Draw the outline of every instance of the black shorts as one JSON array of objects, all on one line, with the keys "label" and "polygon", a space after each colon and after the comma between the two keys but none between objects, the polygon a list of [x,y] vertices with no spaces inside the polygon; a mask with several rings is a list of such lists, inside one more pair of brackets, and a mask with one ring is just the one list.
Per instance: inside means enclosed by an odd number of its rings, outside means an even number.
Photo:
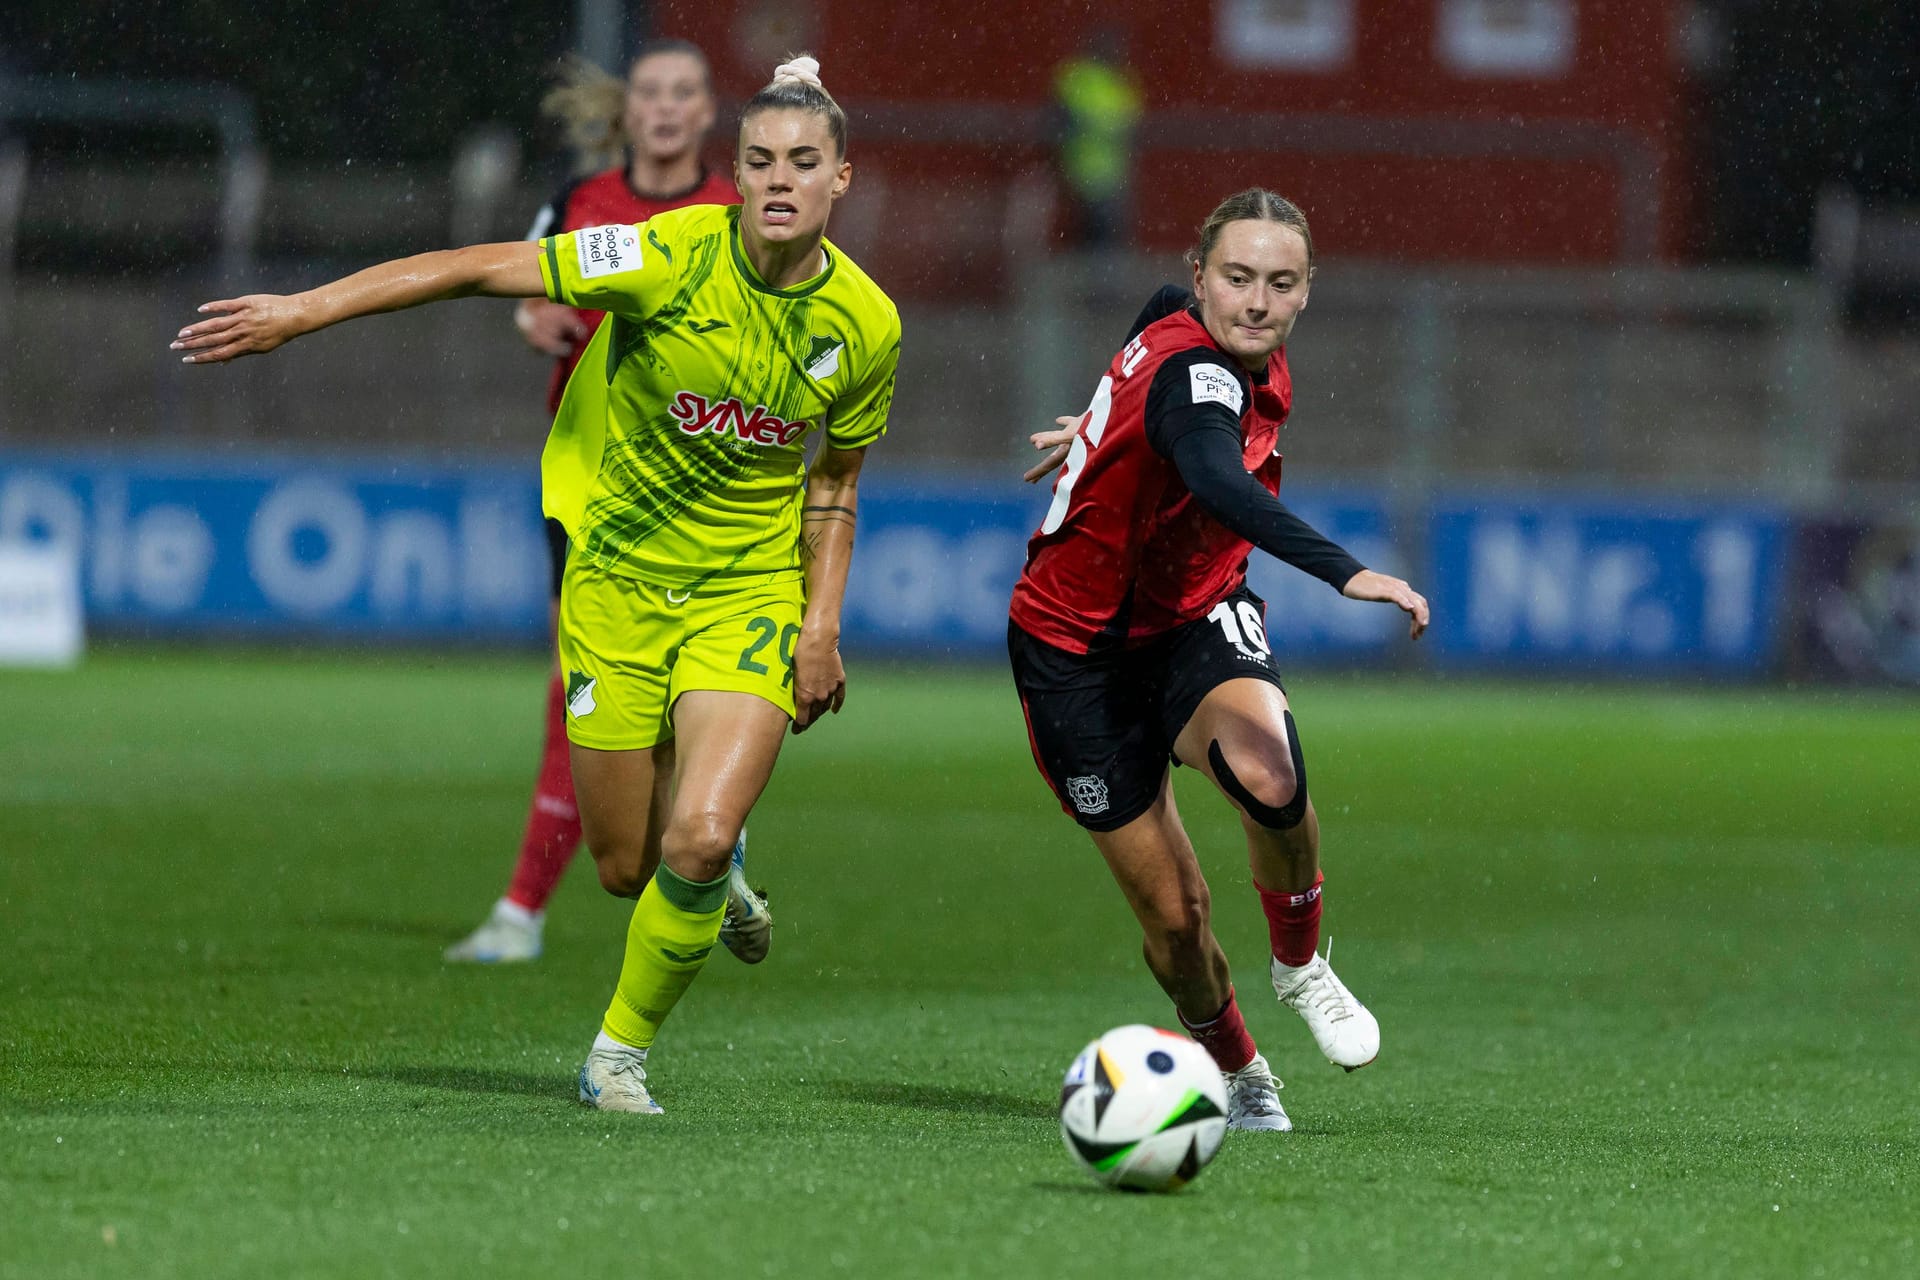
[{"label": "black shorts", "polygon": [[1203,617],[1132,649],[1076,654],[1048,645],[1010,623],[1009,652],[1036,763],[1067,813],[1089,831],[1113,831],[1140,816],[1157,800],[1173,754],[1173,743],[1209,692],[1230,680],[1253,677],[1285,689],[1264,636],[1265,602],[1243,586]]},{"label": "black shorts", "polygon": [[550,584],[551,598],[557,602],[560,596],[569,542],[565,528],[558,520],[547,518],[544,523],[550,563]]}]

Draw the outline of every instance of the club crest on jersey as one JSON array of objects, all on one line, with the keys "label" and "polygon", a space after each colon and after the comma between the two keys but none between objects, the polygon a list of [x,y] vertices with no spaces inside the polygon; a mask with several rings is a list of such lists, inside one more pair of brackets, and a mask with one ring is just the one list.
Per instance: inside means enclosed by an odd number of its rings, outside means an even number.
[{"label": "club crest on jersey", "polygon": [[1066,787],[1069,799],[1079,813],[1083,815],[1092,815],[1104,812],[1109,808],[1109,792],[1104,780],[1095,776],[1077,776],[1066,779]]},{"label": "club crest on jersey", "polygon": [[694,437],[708,432],[718,435],[732,435],[744,443],[789,446],[812,425],[805,421],[789,422],[773,414],[764,406],[755,405],[749,410],[737,396],[713,403],[695,392],[683,390],[677,393],[669,407],[669,412],[684,433]]},{"label": "club crest on jersey", "polygon": [[815,380],[823,380],[838,371],[839,356],[844,344],[834,337],[822,335],[812,335],[805,366],[808,375]]},{"label": "club crest on jersey", "polygon": [[613,224],[579,230],[576,235],[579,274],[583,280],[636,270],[642,266],[641,248],[634,226]]}]

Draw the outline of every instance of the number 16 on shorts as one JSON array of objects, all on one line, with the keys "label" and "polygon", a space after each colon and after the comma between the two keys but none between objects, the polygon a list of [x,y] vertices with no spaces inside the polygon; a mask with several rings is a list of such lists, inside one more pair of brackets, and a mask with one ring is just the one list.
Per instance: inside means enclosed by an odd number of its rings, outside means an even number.
[{"label": "number 16 on shorts", "polygon": [[1261,613],[1252,601],[1244,598],[1229,598],[1218,603],[1207,616],[1207,620],[1220,627],[1226,639],[1246,657],[1264,659],[1271,654]]}]

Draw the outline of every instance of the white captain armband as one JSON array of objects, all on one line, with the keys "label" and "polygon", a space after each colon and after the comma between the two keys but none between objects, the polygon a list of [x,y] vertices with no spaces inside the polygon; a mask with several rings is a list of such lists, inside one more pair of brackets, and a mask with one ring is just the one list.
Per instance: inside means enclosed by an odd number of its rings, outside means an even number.
[{"label": "white captain armband", "polygon": [[638,229],[631,225],[613,224],[579,230],[575,234],[580,278],[584,280],[637,270],[643,265]]}]

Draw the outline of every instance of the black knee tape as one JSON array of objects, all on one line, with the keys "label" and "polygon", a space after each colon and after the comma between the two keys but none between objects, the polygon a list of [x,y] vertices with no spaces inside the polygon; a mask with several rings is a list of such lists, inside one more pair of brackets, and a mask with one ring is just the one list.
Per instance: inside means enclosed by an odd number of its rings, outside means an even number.
[{"label": "black knee tape", "polygon": [[1307,779],[1297,730],[1291,712],[1287,711],[1283,715],[1296,783],[1296,792],[1288,804],[1278,807],[1265,805],[1253,796],[1231,771],[1218,741],[1214,740],[1209,746],[1208,755],[1215,777],[1224,792],[1237,803],[1258,825],[1275,830],[1287,830],[1298,826],[1304,819],[1308,802]]}]

